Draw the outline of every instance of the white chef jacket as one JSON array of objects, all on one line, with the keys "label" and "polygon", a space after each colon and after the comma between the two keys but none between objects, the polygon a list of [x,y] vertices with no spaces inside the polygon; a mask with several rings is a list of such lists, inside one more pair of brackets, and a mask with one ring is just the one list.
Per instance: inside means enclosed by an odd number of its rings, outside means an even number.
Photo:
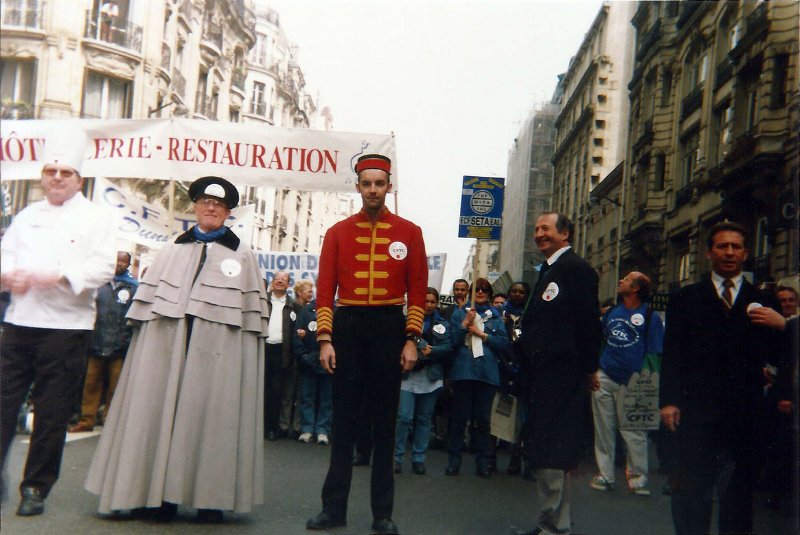
[{"label": "white chef jacket", "polygon": [[93,330],[95,318],[95,296],[97,288],[113,279],[116,263],[116,228],[110,213],[91,202],[79,192],[60,206],[51,205],[47,200],[36,202],[20,212],[7,230],[0,245],[0,268],[5,273],[18,269],[34,270],[43,273],[56,273],[66,278],[70,285],[61,284],[47,289],[32,289],[21,295],[13,294],[4,320],[16,326],[57,329]]}]

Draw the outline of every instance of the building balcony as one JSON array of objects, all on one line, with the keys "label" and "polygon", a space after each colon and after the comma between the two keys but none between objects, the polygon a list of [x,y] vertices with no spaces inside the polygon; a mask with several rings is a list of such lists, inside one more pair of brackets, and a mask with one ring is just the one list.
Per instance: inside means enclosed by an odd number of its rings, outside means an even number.
[{"label": "building balcony", "polygon": [[223,49],[223,41],[222,28],[216,24],[208,23],[203,31],[200,42],[201,53],[206,53],[212,55],[214,59],[220,57]]},{"label": "building balcony", "polygon": [[142,27],[133,23],[117,22],[111,25],[107,25],[99,20],[99,16],[90,10],[86,10],[84,38],[110,44],[126,50],[141,54],[142,48]]},{"label": "building balcony", "polygon": [[42,14],[43,0],[4,0],[0,5],[0,25],[5,29],[13,29],[25,31],[31,30],[38,31],[42,30]]},{"label": "building balcony", "polygon": [[679,208],[690,201],[693,195],[694,186],[693,184],[689,184],[675,191],[675,209]]},{"label": "building balcony", "polygon": [[651,142],[654,136],[653,123],[652,117],[646,121],[642,126],[639,136],[633,146],[634,154],[638,153],[643,147]]},{"label": "building balcony", "polygon": [[694,0],[690,0],[681,2],[681,9],[680,14],[676,23],[676,28],[680,30],[684,26],[686,25],[698,9],[705,2]]},{"label": "building balcony", "polygon": [[3,99],[0,108],[0,119],[4,120],[8,119],[12,120],[27,119],[35,119],[35,106],[30,103],[22,101],[12,101],[8,99]]},{"label": "building balcony", "polygon": [[735,61],[730,56],[726,56],[717,66],[716,69],[714,83],[714,89],[716,90],[732,78],[735,65]]},{"label": "building balcony", "polygon": [[659,18],[654,25],[642,38],[637,48],[636,57],[636,62],[641,61],[660,39],[661,35],[661,22]]},{"label": "building balcony", "polygon": [[245,69],[234,69],[231,76],[231,86],[238,89],[243,92],[245,88],[245,83],[247,75]]},{"label": "building balcony", "polygon": [[739,57],[757,41],[769,28],[769,22],[767,14],[767,3],[765,2],[758,5],[746,18],[745,33],[743,37],[731,51],[730,55],[735,58]]},{"label": "building balcony", "polygon": [[250,114],[259,116],[264,117],[266,116],[266,112],[267,106],[265,102],[250,102],[249,111]]},{"label": "building balcony", "polygon": [[681,115],[681,120],[685,120],[693,112],[701,107],[702,104],[704,84],[699,84],[686,95],[682,100]]},{"label": "building balcony", "polygon": [[172,82],[173,94],[177,95],[185,104],[186,96],[186,80],[179,69],[173,67],[172,72]]}]

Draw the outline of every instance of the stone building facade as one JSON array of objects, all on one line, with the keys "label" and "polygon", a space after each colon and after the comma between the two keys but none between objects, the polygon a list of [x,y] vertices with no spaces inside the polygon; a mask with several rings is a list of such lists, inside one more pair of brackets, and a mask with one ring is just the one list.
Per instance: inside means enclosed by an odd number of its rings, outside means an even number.
[{"label": "stone building facade", "polygon": [[633,41],[633,28],[630,23],[636,6],[629,2],[604,2],[561,81],[563,92],[559,114],[555,122],[557,132],[553,158],[554,174],[552,210],[567,214],[575,224],[575,235],[572,244],[577,254],[585,257],[592,239],[596,250],[598,236],[589,236],[589,230],[596,231],[596,225],[590,223],[591,192],[625,160],[629,101],[626,86],[630,78]]},{"label": "stone building facade", "polygon": [[798,29],[800,25],[797,1],[777,2],[733,1],[729,2],[639,2],[632,21],[636,31],[636,48],[630,90],[630,131],[625,179],[625,239],[621,250],[623,270],[637,268],[653,276],[662,292],[696,281],[711,268],[705,256],[708,228],[715,222],[726,219],[744,224],[750,235],[750,256],[746,268],[756,281],[795,281],[798,272],[797,187],[798,171]]},{"label": "stone building facade", "polygon": [[553,102],[547,102],[534,108],[523,124],[509,152],[504,201],[503,218],[504,224],[500,243],[498,272],[508,273],[513,281],[523,280],[531,284],[535,283],[537,276],[536,266],[542,262],[543,258],[533,240],[535,222],[538,215],[550,209],[553,178],[552,158],[555,135],[554,123],[558,113],[558,105]]},{"label": "stone building facade", "polygon": [[[110,20],[101,14],[106,0],[4,0],[0,5],[0,119],[58,119],[81,118],[107,119],[179,117],[213,121],[252,122],[254,127],[333,128],[330,109],[318,114],[315,100],[308,94],[295,49],[280,29],[278,14],[272,10],[253,12],[251,0],[116,0],[117,15]],[[255,248],[285,251],[318,251],[325,229],[354,210],[351,195],[247,187],[242,189],[242,202],[256,204],[257,220],[251,243]],[[4,225],[9,223],[10,215],[43,195],[37,181],[3,182]],[[166,202],[168,188],[161,184],[133,179],[127,185],[152,202]],[[270,93],[257,94],[257,83],[269,84]],[[177,195],[186,207],[185,188],[177,187]]]}]

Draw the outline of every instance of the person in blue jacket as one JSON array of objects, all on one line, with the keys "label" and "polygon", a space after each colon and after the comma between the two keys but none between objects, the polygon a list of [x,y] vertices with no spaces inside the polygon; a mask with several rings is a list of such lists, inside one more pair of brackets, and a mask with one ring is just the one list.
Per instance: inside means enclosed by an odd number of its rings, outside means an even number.
[{"label": "person in blue jacket", "polygon": [[438,310],[439,294],[436,289],[428,287],[426,293],[422,335],[417,342],[418,352],[418,360],[414,370],[404,373],[401,385],[396,432],[395,459],[395,473],[401,473],[409,429],[414,424],[412,455],[412,473],[419,475],[425,475],[425,453],[428,447],[432,426],[432,420],[436,401],[442,391],[444,374],[442,362],[450,356],[451,351],[450,332],[451,328],[449,322],[441,317]]},{"label": "person in blue jacket", "polygon": [[450,371],[454,400],[448,443],[449,461],[445,474],[452,476],[458,475],[462,461],[465,428],[468,420],[475,422],[476,441],[476,472],[478,476],[487,479],[491,477],[490,422],[492,402],[499,385],[499,374],[498,355],[509,349],[509,340],[501,312],[490,305],[493,293],[489,280],[479,277],[475,282],[475,304],[468,303],[465,308],[456,310],[452,317],[450,326],[454,350],[453,364]]},{"label": "person in blue jacket", "polygon": [[299,381],[299,409],[301,413],[301,420],[299,442],[309,443],[315,439],[318,444],[328,445],[332,416],[332,376],[323,369],[319,360],[319,345],[316,338],[317,325],[316,314],[316,300],[313,300],[301,309],[295,324],[296,329],[292,337],[292,350],[297,360],[300,374]]}]

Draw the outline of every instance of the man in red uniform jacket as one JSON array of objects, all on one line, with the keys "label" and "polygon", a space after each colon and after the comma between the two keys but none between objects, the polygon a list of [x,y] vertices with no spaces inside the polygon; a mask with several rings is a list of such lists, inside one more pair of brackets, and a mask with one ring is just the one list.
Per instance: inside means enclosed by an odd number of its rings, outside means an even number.
[{"label": "man in red uniform jacket", "polygon": [[[326,233],[320,257],[317,303],[317,339],[320,345],[320,361],[324,369],[333,375],[333,416],[331,461],[322,492],[323,511],[307,521],[307,529],[322,530],[345,525],[352,472],[352,454],[358,428],[362,402],[367,404],[366,414],[371,423],[374,446],[371,481],[372,533],[391,534],[399,533],[392,517],[394,489],[393,460],[395,422],[397,413],[401,373],[412,369],[417,359],[417,342],[422,329],[427,281],[427,262],[422,233],[418,226],[390,212],[385,205],[385,197],[392,189],[390,160],[384,156],[373,154],[360,157],[355,168],[358,177],[356,188],[362,198],[363,207],[360,212],[334,225]],[[338,288],[337,313],[332,310]],[[408,295],[407,317],[402,313]]]}]

